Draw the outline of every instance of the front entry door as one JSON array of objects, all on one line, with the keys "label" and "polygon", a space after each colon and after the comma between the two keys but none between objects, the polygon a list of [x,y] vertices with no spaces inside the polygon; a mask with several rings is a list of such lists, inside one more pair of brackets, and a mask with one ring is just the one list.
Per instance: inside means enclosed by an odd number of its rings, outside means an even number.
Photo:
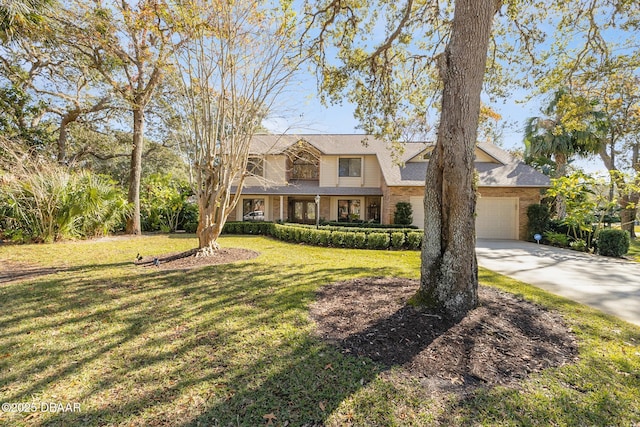
[{"label": "front entry door", "polygon": [[302,200],[295,200],[290,202],[290,214],[289,216],[292,222],[314,224],[316,221],[316,205],[314,201]]}]

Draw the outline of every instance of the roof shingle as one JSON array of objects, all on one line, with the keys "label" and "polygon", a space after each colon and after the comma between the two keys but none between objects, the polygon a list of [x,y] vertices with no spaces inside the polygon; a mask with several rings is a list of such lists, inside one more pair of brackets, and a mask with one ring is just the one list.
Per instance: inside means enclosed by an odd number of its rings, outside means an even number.
[{"label": "roof shingle", "polygon": [[[285,135],[257,135],[252,139],[251,154],[280,154],[299,141],[303,140],[315,147],[324,155],[376,155],[385,181],[388,186],[423,186],[425,181],[427,161],[409,162],[432,144],[425,142],[410,142],[403,144],[404,153],[394,153],[388,144],[370,135],[354,134],[347,135],[325,134],[308,134],[300,135],[289,134]],[[519,161],[505,151],[491,143],[479,143],[477,147],[496,161],[495,163],[487,162],[476,162],[480,186],[503,187],[547,187],[550,183],[549,178],[527,165]],[[363,193],[361,187],[358,194]]]}]

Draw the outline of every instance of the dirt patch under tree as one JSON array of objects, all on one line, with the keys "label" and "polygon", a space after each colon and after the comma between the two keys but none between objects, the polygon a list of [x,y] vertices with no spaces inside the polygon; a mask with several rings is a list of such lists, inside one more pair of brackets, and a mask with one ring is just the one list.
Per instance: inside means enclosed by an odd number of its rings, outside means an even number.
[{"label": "dirt patch under tree", "polygon": [[414,378],[433,391],[445,391],[466,394],[480,386],[513,385],[533,372],[574,362],[577,357],[577,346],[574,336],[568,329],[560,316],[510,294],[492,288],[480,286],[479,291],[480,306],[458,323],[447,322],[434,313],[407,305],[407,301],[419,287],[419,281],[399,278],[366,278],[337,283],[323,287],[311,309],[311,314],[317,325],[317,335],[337,346],[346,354],[369,358],[387,367],[398,366],[397,374]]},{"label": "dirt patch under tree", "polygon": [[[193,256],[195,251],[179,252],[155,256],[141,256],[131,261],[136,265],[143,268],[152,268],[162,270],[185,270],[213,265],[225,264],[233,262],[252,259],[258,256],[258,252],[241,248],[220,248],[214,255],[205,257],[197,257]],[[0,260],[0,284],[13,282],[18,280],[33,279],[42,276],[55,273],[66,270],[66,267],[41,267],[27,263],[4,260]]]},{"label": "dirt patch under tree", "polygon": [[179,252],[157,256],[148,256],[135,260],[136,265],[148,268],[156,268],[162,270],[182,270],[229,263],[239,261],[252,259],[258,256],[259,253],[251,250],[240,248],[220,248],[211,255],[196,257],[195,250],[184,252]]}]

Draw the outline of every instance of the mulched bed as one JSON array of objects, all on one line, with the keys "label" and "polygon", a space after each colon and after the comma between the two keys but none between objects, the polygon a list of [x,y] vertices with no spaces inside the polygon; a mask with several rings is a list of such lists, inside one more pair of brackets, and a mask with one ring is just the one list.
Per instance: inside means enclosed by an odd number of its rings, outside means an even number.
[{"label": "mulched bed", "polygon": [[221,248],[212,255],[204,257],[195,257],[195,251],[178,252],[156,256],[147,256],[135,262],[136,265],[147,268],[154,268],[162,270],[184,270],[213,265],[225,264],[233,262],[252,259],[260,254],[254,251],[240,248]]},{"label": "mulched bed", "polygon": [[[146,256],[134,262],[138,266],[146,268],[152,268],[162,270],[187,270],[212,265],[226,264],[233,262],[252,259],[258,256],[258,252],[240,248],[221,248],[214,255],[206,257],[195,257],[193,251],[183,252],[178,252],[156,256]],[[0,284],[13,282],[20,280],[31,279],[46,275],[55,273],[64,270],[64,268],[48,268],[38,267],[27,263],[4,260],[0,260]],[[156,257],[158,261],[156,266],[155,261]]]},{"label": "mulched bed", "polygon": [[386,367],[398,367],[394,374],[418,379],[428,389],[443,391],[470,392],[480,386],[514,384],[533,372],[574,362],[577,358],[577,346],[574,336],[568,329],[560,316],[510,294],[486,287],[479,287],[480,305],[457,324],[445,321],[434,313],[406,305],[407,301],[419,287],[419,281],[399,278],[367,278],[336,283],[323,287],[311,309],[311,314],[317,325],[317,334],[340,348],[343,353],[372,359]]}]

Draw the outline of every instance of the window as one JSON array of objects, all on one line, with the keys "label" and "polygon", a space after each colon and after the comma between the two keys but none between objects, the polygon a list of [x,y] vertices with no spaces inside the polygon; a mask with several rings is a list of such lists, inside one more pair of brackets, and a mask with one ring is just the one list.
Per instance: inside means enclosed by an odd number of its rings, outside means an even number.
[{"label": "window", "polygon": [[338,221],[350,222],[356,220],[360,219],[360,202],[359,198],[354,200],[338,200]]},{"label": "window", "polygon": [[317,157],[310,153],[302,151],[292,160],[292,179],[297,180],[318,180],[318,161]]},{"label": "window", "polygon": [[260,177],[264,176],[264,162],[262,158],[258,157],[249,157],[247,165],[247,172],[255,176],[260,176]]},{"label": "window", "polygon": [[361,158],[339,158],[339,177],[361,177]]},{"label": "window", "polygon": [[262,221],[265,219],[264,214],[264,208],[265,206],[264,199],[243,199],[243,221]]}]

